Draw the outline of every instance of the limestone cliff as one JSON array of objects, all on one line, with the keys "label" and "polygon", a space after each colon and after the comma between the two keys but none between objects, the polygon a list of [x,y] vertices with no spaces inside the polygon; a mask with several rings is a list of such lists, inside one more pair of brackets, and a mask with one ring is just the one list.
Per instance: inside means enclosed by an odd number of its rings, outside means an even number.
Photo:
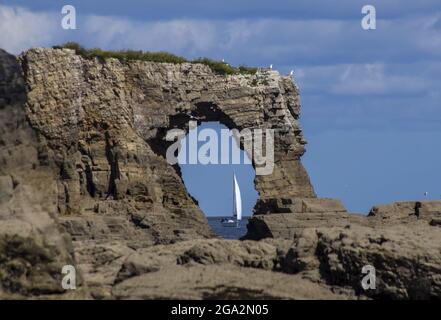
[{"label": "limestone cliff", "polygon": [[[35,165],[52,167],[55,173],[57,208],[65,223],[74,235],[101,230],[85,230],[84,219],[79,223],[75,215],[89,215],[92,222],[99,216],[106,220],[102,227],[108,227],[150,229],[148,233],[157,241],[210,235],[204,218],[196,203],[188,194],[179,175],[179,170],[167,164],[164,157],[166,148],[165,133],[172,128],[188,129],[188,120],[207,121],[219,121],[231,128],[270,128],[275,130],[275,168],[273,174],[256,178],[256,188],[260,196],[260,203],[277,200],[283,192],[284,197],[315,197],[307,174],[299,161],[305,144],[298,121],[300,109],[298,92],[290,78],[281,76],[276,72],[268,71],[255,75],[220,76],[214,74],[206,65],[153,63],[138,61],[122,62],[111,58],[104,63],[98,60],[85,60],[70,50],[32,49],[19,57],[27,92],[27,100],[23,108],[30,127],[40,140],[39,156],[42,160]],[[117,222],[125,215],[131,223]],[[110,215],[115,221],[109,221]]]},{"label": "limestone cliff", "polygon": [[[91,298],[356,298],[441,298],[441,234],[440,230],[441,202],[410,202],[375,207],[368,217],[349,215],[339,200],[317,198],[300,159],[305,151],[305,141],[299,124],[300,104],[298,89],[291,79],[271,70],[261,70],[253,75],[216,75],[206,64],[174,64],[131,61],[84,59],[71,50],[36,48],[15,57],[0,50],[0,298],[28,297]],[[170,142],[165,140],[166,131],[175,128],[188,130],[188,121],[219,121],[232,129],[273,129],[275,133],[275,164],[273,174],[256,176],[255,183],[259,196],[246,238],[261,241],[229,241],[216,239],[196,201],[188,193],[181,178],[179,168],[168,164],[165,155]],[[365,292],[360,288],[361,266],[373,263],[381,277],[377,291]],[[78,269],[78,290],[67,292],[61,288],[61,268],[70,263]]]},{"label": "limestone cliff", "polygon": [[[89,250],[88,241],[103,243],[114,240],[134,248],[189,239],[214,237],[196,202],[187,192],[177,167],[170,166],[165,159],[165,151],[169,143],[165,139],[165,133],[172,128],[188,129],[188,120],[219,121],[231,128],[270,128],[275,130],[275,167],[273,175],[256,177],[256,185],[261,201],[276,199],[282,191],[288,196],[315,197],[308,177],[300,162],[305,143],[298,121],[300,109],[298,92],[290,78],[281,76],[276,72],[266,71],[253,75],[222,76],[214,74],[210,68],[201,64],[174,64],[131,61],[84,59],[68,49],[42,49],[36,48],[16,57],[0,50],[0,219],[1,235],[5,248],[12,243],[29,244],[43,250],[53,247],[53,252],[45,253],[56,271],[45,272],[46,280],[58,284],[60,266],[69,263]],[[26,295],[43,288],[21,289]],[[26,284],[17,279],[15,286],[25,288]],[[74,240],[75,251],[69,239]]]}]

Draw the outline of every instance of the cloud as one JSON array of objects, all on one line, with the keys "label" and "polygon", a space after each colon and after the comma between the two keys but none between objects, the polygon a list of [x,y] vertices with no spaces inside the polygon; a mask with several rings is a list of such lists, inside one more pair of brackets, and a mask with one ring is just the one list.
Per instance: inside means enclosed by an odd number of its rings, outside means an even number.
[{"label": "cloud", "polygon": [[197,54],[201,52],[207,53],[218,48],[218,34],[217,30],[218,26],[216,22],[206,21],[178,20],[147,22],[142,22],[132,21],[115,17],[89,16],[84,19],[85,22],[83,27],[87,32],[87,37],[86,41],[100,47],[117,49],[132,48],[156,51],[163,50],[169,51],[177,53]]},{"label": "cloud", "polygon": [[[430,14],[440,10],[439,0],[422,0],[414,1],[392,0],[340,0],[336,1],[322,0],[298,0],[294,1],[278,0],[242,0],[238,1],[230,0],[168,0],[154,1],[124,0],[123,4],[120,0],[92,1],[76,0],[71,0],[67,3],[77,6],[83,15],[128,16],[134,19],[163,20],[171,20],[181,16],[188,19],[217,20],[233,20],[246,18],[251,19],[284,19],[293,20],[302,19],[306,20],[327,19],[350,20],[359,19],[361,12],[361,7],[366,4],[371,4],[376,6],[379,15],[383,19],[391,19]],[[30,8],[34,11],[59,11],[64,2],[55,0],[2,0],[3,4],[12,6],[16,5]]]},{"label": "cloud", "polygon": [[371,64],[349,64],[311,67],[309,66],[299,68],[296,77],[299,82],[301,87],[304,92],[313,92],[319,90],[324,93],[338,95],[400,95],[404,96],[415,95],[428,92],[433,86],[432,75],[429,75],[423,71],[430,67],[426,64],[418,64],[419,70],[415,66],[399,65],[403,68],[413,69],[414,73],[402,70],[396,66],[386,65],[382,63],[375,63]]},{"label": "cloud", "polygon": [[167,50],[190,56],[210,56],[226,58],[232,63],[267,64],[281,65],[296,64],[325,65],[330,64],[392,62],[412,62],[416,59],[438,59],[441,52],[441,31],[437,26],[441,14],[433,14],[428,16],[378,21],[378,29],[374,31],[361,30],[360,20],[330,20],[326,19],[310,20],[278,19],[245,19],[223,20],[185,19],[140,22],[117,17],[88,16],[84,18],[85,41],[109,48],[133,48],[149,50]]},{"label": "cloud", "polygon": [[353,95],[370,94],[398,94],[402,93],[409,94],[421,93],[428,89],[430,85],[430,81],[417,76],[395,75],[386,73],[384,64],[366,64],[364,65],[352,65],[346,66],[344,72],[331,87],[331,93]]},{"label": "cloud", "polygon": [[405,61],[411,62],[417,59],[438,58],[441,53],[441,27],[439,29],[441,13],[436,13],[400,19],[379,19],[377,31],[363,31],[360,25],[361,14],[357,13],[353,20],[337,19],[302,19],[260,18],[254,19],[248,18],[225,20],[220,19],[186,18],[162,20],[136,20],[118,16],[83,14],[80,6],[77,10],[77,18],[78,30],[63,30],[60,25],[61,13],[54,11],[33,12],[27,9],[16,7],[0,6],[0,26],[3,31],[0,37],[0,46],[15,53],[36,45],[45,46],[73,40],[79,41],[87,46],[114,49],[130,48],[148,50],[164,50],[191,57],[206,56],[217,58],[224,58],[234,64],[274,64],[275,66],[312,65],[389,62]]},{"label": "cloud", "polygon": [[[441,44],[441,13],[429,8],[433,1],[423,1],[421,5],[404,5],[394,0],[378,4],[384,10],[377,10],[379,17],[376,31],[366,31],[361,29],[359,9],[355,19],[313,19],[313,14],[300,19],[298,15],[291,18],[253,18],[247,11],[242,18],[222,19],[211,19],[203,17],[201,12],[197,18],[173,18],[161,20],[140,20],[119,16],[91,14],[77,8],[77,19],[78,31],[64,30],[60,27],[61,14],[55,11],[37,12],[15,7],[0,6],[0,47],[16,54],[32,46],[49,46],[69,41],[77,41],[88,47],[100,47],[106,49],[120,49],[165,50],[191,58],[206,56],[218,59],[225,58],[229,63],[263,66],[272,64],[284,74],[293,68],[301,89],[306,121],[314,124],[309,128],[342,127],[354,125],[387,126],[389,119],[397,119],[395,112],[400,109],[399,123],[411,123],[424,127],[424,118],[430,123],[441,118],[440,98]],[[401,18],[385,19],[384,11],[391,12],[395,5],[398,11],[408,13]],[[410,14],[411,8],[415,8],[415,15]],[[308,7],[301,1],[302,10]],[[106,6],[102,12],[110,12]],[[347,6],[338,6],[345,10]]]},{"label": "cloud", "polygon": [[297,69],[296,76],[299,83],[302,100],[302,123],[308,134],[337,129],[352,130],[361,128],[376,131],[380,130],[423,131],[439,131],[441,119],[441,80],[439,76],[441,69],[441,61],[425,61],[408,64],[348,64],[324,66],[302,66]]},{"label": "cloud", "polygon": [[421,47],[424,50],[438,54],[441,54],[441,13],[431,16],[429,16],[423,24],[423,29],[425,33],[425,37],[417,38],[417,45]]},{"label": "cloud", "polygon": [[42,46],[52,42],[56,38],[57,34],[61,28],[57,23],[59,20],[51,13],[36,13],[32,12],[27,9],[18,7],[11,7],[0,5],[0,47],[12,53],[17,54],[24,50],[34,46]]},{"label": "cloud", "polygon": [[428,95],[438,91],[441,86],[441,78],[439,78],[439,74],[441,66],[441,62],[430,61],[405,64],[386,64],[382,63],[364,64],[342,64],[323,66],[300,66],[295,74],[303,93],[313,93],[319,91],[324,94],[339,95],[369,95],[409,96]]}]

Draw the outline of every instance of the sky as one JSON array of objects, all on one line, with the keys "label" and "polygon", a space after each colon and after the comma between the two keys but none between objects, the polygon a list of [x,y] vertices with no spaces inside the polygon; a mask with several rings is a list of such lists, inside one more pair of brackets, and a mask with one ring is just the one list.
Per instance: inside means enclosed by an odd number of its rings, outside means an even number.
[{"label": "sky", "polygon": [[[121,49],[164,50],[190,58],[206,56],[216,59],[223,59],[234,65],[272,66],[284,74],[293,69],[300,89],[302,104],[301,122],[308,145],[303,161],[319,197],[340,197],[350,212],[367,213],[374,204],[405,200],[424,200],[424,192],[429,192],[428,199],[441,199],[441,0],[404,1],[400,0],[283,0],[261,1],[257,0],[215,1],[206,0],[114,1],[0,0],[0,47],[16,54],[33,46],[50,46],[68,41],[77,41],[87,47],[100,47],[104,49]],[[74,5],[77,12],[77,30],[62,30],[61,25],[61,7],[67,4]],[[361,8],[367,4],[374,5],[377,13],[377,30],[362,30],[361,25]],[[215,214],[228,209],[219,206],[219,202],[212,201],[212,205],[203,210],[208,214]],[[196,183],[202,191],[213,181],[211,177]],[[194,168],[195,175],[201,169]],[[200,197],[208,196],[202,192]]]},{"label": "sky", "polygon": [[[181,147],[178,158],[178,162],[180,166],[183,180],[189,193],[197,200],[200,208],[209,216],[231,216],[233,213],[233,174],[235,174],[240,188],[242,203],[242,211],[245,217],[251,215],[253,207],[258,199],[258,194],[254,187],[254,179],[256,174],[246,153],[238,147],[236,140],[232,137],[225,141],[229,149],[228,155],[222,155],[221,151],[222,139],[221,130],[225,130],[229,132],[228,128],[218,122],[205,122],[200,125],[194,130],[195,136],[200,135],[204,129],[213,130],[217,137],[218,143],[213,145],[214,149],[210,148],[206,153],[208,155],[217,148],[217,155],[216,159],[219,164],[191,164],[189,155],[191,152],[189,140],[190,134],[189,132],[181,142]],[[200,148],[204,145],[209,145],[210,140],[208,139],[199,139],[198,144],[198,150],[206,150]],[[239,156],[241,160],[239,164],[233,164],[233,156]],[[230,164],[221,164],[223,159]],[[248,163],[245,162],[245,157],[248,159]]]}]

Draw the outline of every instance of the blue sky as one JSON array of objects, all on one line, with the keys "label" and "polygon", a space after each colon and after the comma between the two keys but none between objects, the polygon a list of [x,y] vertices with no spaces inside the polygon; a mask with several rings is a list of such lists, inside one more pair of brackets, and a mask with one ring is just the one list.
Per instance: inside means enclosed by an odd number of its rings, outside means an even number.
[{"label": "blue sky", "polygon": [[[245,152],[238,147],[233,137],[228,138],[229,150],[228,157],[229,163],[233,163],[233,155],[240,155],[241,163],[224,165],[222,164],[195,165],[190,163],[189,158],[190,149],[189,144],[189,133],[184,140],[180,140],[182,148],[178,158],[180,165],[183,179],[190,194],[198,200],[200,208],[208,215],[213,216],[225,216],[232,215],[233,205],[233,174],[237,174],[236,175],[241,193],[242,203],[242,208],[244,215],[251,215],[254,206],[258,198],[258,194],[254,187],[255,172],[251,164],[245,164],[244,157],[249,160]],[[218,155],[217,160],[219,164],[222,158],[221,151],[221,129],[228,130],[226,126],[222,125],[218,122],[206,122],[197,127],[196,135],[205,129],[210,129],[215,130],[218,138]],[[198,146],[199,148],[208,141],[199,141]]]},{"label": "blue sky", "polygon": [[[400,0],[306,0],[294,1],[222,0],[104,1],[2,0],[0,4],[0,47],[16,54],[32,46],[49,46],[71,40],[79,41],[86,46],[110,49],[122,49],[167,50],[190,58],[205,56],[226,60],[231,63],[264,66],[271,64],[283,74],[294,68],[301,92],[302,104],[301,122],[308,142],[307,152],[303,160],[319,196],[341,198],[351,212],[367,212],[373,204],[412,199],[422,199],[425,191],[429,191],[429,198],[441,199],[441,2],[437,0],[406,1]],[[72,3],[76,8],[78,30],[64,30],[60,28],[61,6]],[[360,27],[361,9],[364,4],[373,4],[377,10],[377,30],[365,31]],[[219,210],[214,203],[212,208],[205,210],[210,213]],[[207,189],[201,181],[201,189]]]}]

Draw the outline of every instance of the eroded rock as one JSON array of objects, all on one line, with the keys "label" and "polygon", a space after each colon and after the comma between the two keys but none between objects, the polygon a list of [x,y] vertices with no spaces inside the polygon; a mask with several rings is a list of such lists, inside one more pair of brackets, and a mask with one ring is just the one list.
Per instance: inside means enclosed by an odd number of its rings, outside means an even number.
[{"label": "eroded rock", "polygon": [[[290,78],[268,70],[252,75],[219,76],[203,64],[172,64],[131,61],[84,59],[70,50],[30,49],[18,58],[0,51],[0,297],[57,298],[131,299],[148,298],[299,299],[386,298],[401,299],[440,298],[441,253],[440,202],[405,202],[374,207],[368,217],[349,214],[338,200],[316,198],[307,173],[300,162],[305,143],[299,123],[300,106],[298,89]],[[174,128],[188,130],[189,119],[200,121],[219,121],[230,128],[275,129],[275,166],[272,174],[256,177],[256,188],[260,197],[249,225],[246,238],[260,241],[216,240],[195,200],[187,193],[178,168],[166,163],[165,152],[170,142],[164,141],[167,130]],[[72,264],[77,268],[78,290],[69,293],[61,288],[61,267]],[[366,291],[360,287],[362,267],[368,264],[376,268],[378,282],[376,290]]]}]

